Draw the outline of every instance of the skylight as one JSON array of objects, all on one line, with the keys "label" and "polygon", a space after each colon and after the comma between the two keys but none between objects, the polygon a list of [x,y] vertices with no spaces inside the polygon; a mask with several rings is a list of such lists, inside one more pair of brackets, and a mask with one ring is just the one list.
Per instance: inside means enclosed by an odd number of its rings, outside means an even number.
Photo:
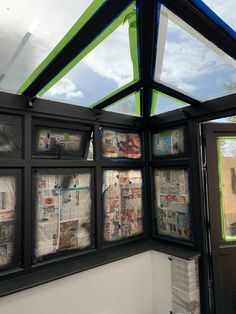
[{"label": "skylight", "polygon": [[[68,30],[75,24],[77,29],[85,23],[96,9],[105,1],[99,0],[94,3],[93,0],[86,0],[80,1],[74,0],[70,0],[70,5],[65,1],[49,0],[51,1],[41,0],[42,1],[30,0],[19,1],[15,0],[0,0],[0,15],[0,90],[16,92],[19,88],[38,66],[43,69],[70,38],[71,34],[67,34]],[[54,50],[53,50],[58,43],[65,35],[64,41]],[[87,13],[78,23],[78,20],[86,10],[88,9]]]},{"label": "skylight", "polygon": [[[83,52],[50,83],[38,94],[44,98],[55,100],[87,107],[93,105],[117,91],[122,89],[139,78],[137,43],[137,29],[135,4],[133,4],[103,33],[99,35],[94,44],[93,43]],[[106,33],[110,33],[109,37]]]},{"label": "skylight", "polygon": [[189,106],[190,105],[177,99],[173,97],[171,97],[163,93],[153,90],[152,102],[152,106],[151,115],[155,115],[170,111],[182,108]]},{"label": "skylight", "polygon": [[140,116],[140,92],[136,92],[124,98],[108,107],[107,106],[104,110],[108,111],[113,112],[130,115],[136,116]]},{"label": "skylight", "polygon": [[160,14],[159,25],[155,74],[155,80],[161,82],[185,93],[197,99],[204,100],[217,97],[234,92],[236,91],[236,61],[231,58],[171,12],[162,5]]},{"label": "skylight", "polygon": [[234,0],[204,0],[203,2],[214,12],[224,21],[232,28],[236,31],[236,20],[235,16],[236,8],[236,1]]}]

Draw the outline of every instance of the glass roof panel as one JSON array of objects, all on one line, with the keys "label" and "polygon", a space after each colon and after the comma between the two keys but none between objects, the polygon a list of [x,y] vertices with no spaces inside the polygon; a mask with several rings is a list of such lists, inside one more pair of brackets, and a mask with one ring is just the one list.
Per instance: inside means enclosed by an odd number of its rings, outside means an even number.
[{"label": "glass roof panel", "polygon": [[95,104],[101,100],[108,97],[112,94],[125,87],[139,78],[137,43],[137,36],[136,13],[135,6],[133,3],[119,18],[118,22],[116,21],[107,28],[113,31],[108,33],[108,38],[102,32],[91,46],[86,48],[72,63],[74,67],[70,66],[62,71],[66,75],[59,74],[62,78],[56,78],[43,89],[38,95],[44,98],[65,102],[88,107]]},{"label": "glass roof panel", "polygon": [[104,110],[112,112],[135,116],[140,116],[140,92],[136,92],[126,97],[121,100],[110,106],[105,108]]},{"label": "glass roof panel", "polygon": [[232,28],[236,31],[236,20],[235,16],[236,8],[236,1],[234,0],[203,0],[204,3],[213,11],[224,21]]},{"label": "glass roof panel", "polygon": [[195,98],[202,100],[219,97],[236,91],[236,61],[231,58],[188,25],[163,6],[161,8],[159,24],[157,54],[155,72],[155,80],[161,82]]},{"label": "glass roof panel", "polygon": [[153,92],[152,101],[152,105],[151,116],[174,110],[182,108],[189,106],[190,105],[177,99],[173,97],[169,96],[165,94],[154,90]]},{"label": "glass roof panel", "polygon": [[[82,0],[84,1],[70,0],[69,6],[67,1],[49,0],[51,1],[43,0],[39,1],[33,0],[26,0],[22,1],[16,0],[0,0],[0,58],[0,90],[16,92],[19,88],[32,73],[50,53],[63,37],[67,34],[68,30],[77,22],[76,27],[81,27],[81,22],[85,23],[89,17],[105,0],[96,0],[96,4],[91,0]],[[53,50],[53,54],[46,61],[48,64],[57,52]],[[87,8],[88,10],[81,20],[77,21]]]}]

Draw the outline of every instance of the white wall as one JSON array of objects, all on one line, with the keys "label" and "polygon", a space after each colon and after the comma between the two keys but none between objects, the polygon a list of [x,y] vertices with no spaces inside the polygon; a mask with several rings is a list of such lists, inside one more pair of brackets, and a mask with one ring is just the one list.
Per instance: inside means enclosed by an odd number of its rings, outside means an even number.
[{"label": "white wall", "polygon": [[0,299],[0,314],[76,314],[153,314],[152,273],[152,269],[151,252],[146,252],[141,254],[115,262],[99,267],[37,287]]},{"label": "white wall", "polygon": [[167,255],[160,253],[150,251],[99,267],[46,284],[17,293],[0,299],[0,314],[88,314],[169,314],[170,306],[170,267]]},{"label": "white wall", "polygon": [[172,307],[171,283],[171,263],[168,259],[169,255],[154,251],[152,251],[152,263],[153,285],[153,297],[154,303],[153,308],[154,306],[153,314],[169,314]]}]

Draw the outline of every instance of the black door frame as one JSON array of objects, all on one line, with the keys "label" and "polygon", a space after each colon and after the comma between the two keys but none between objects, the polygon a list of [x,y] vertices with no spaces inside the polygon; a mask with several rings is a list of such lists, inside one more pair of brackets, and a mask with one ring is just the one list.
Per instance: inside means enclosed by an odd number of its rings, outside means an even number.
[{"label": "black door frame", "polygon": [[217,136],[227,136],[235,135],[236,131],[236,126],[234,123],[230,124],[224,123],[208,123],[203,126],[203,130],[205,141],[206,172],[207,174],[206,179],[208,183],[207,186],[209,219],[210,245],[210,251],[212,271],[212,277],[214,285],[215,314],[220,314],[224,313],[224,299],[223,282],[224,276],[221,263],[221,257],[228,255],[236,254],[236,241],[227,242],[222,240],[221,221],[220,196],[219,187],[218,165],[217,150]]}]

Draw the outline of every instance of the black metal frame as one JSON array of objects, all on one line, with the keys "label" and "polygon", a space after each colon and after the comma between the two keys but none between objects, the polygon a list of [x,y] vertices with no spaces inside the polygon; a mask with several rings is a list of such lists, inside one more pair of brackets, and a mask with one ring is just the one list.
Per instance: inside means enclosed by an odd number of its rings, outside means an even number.
[{"label": "black metal frame", "polygon": [[[231,57],[236,59],[236,43],[231,34],[218,24],[204,11],[195,2],[188,0],[181,0],[177,1],[167,0],[136,0],[139,24],[138,35],[140,62],[140,80],[102,101],[94,107],[97,109],[103,109],[124,97],[136,91],[141,91],[141,114],[145,120],[150,116],[152,101],[152,89],[154,89],[191,104],[193,110],[201,108],[201,102],[181,92],[175,90],[167,86],[162,83],[153,81],[153,76],[155,61],[156,43],[158,30],[157,27],[157,7],[162,4],[199,32],[201,34]],[[115,1],[107,0],[94,14],[76,34],[72,39],[40,74],[36,78],[24,92],[24,94],[30,100],[35,97],[40,90],[46,85],[69,63],[85,48],[116,18],[135,0],[117,0]],[[188,110],[182,110],[188,114]]]},{"label": "black metal frame", "polygon": [[[29,109],[25,107],[26,99],[22,96],[0,93],[1,113],[20,116],[22,120],[23,158],[15,160],[2,160],[1,168],[20,168],[23,175],[23,189],[22,208],[24,208],[22,218],[22,264],[20,268],[8,270],[1,273],[2,287],[0,291],[1,296],[59,278],[80,271],[151,249],[156,249],[168,253],[170,248],[171,255],[175,250],[165,239],[161,245],[151,243],[151,206],[149,194],[151,185],[149,174],[149,155],[150,133],[149,128],[141,118],[139,118],[84,108],[42,100],[37,100],[37,106]],[[31,209],[35,207],[30,196],[34,194],[31,178],[33,169],[50,169],[68,168],[88,168],[94,171],[95,193],[94,197],[95,211],[95,239],[94,248],[88,250],[67,252],[56,256],[41,263],[32,264],[33,228],[34,213]],[[139,236],[107,245],[103,242],[103,218],[102,189],[102,173],[103,169],[141,169],[143,176],[143,185],[144,223],[145,233]],[[60,159],[56,160],[33,158],[31,149],[32,137],[32,126],[34,121],[53,121],[57,124],[67,124],[87,126],[91,127],[94,135],[94,160]],[[143,156],[140,160],[104,160],[101,155],[101,138],[100,127],[130,131],[141,132]],[[188,258],[199,254],[194,251],[184,250],[180,246],[176,248],[175,255]]]},{"label": "black metal frame", "polygon": [[[25,106],[27,99],[22,96],[0,93],[1,113],[23,117],[23,159],[11,160],[1,160],[1,168],[22,168],[23,178],[23,201],[24,205],[23,220],[23,267],[3,272],[0,280],[4,283],[0,291],[1,296],[59,278],[66,275],[80,271],[143,251],[153,248],[171,254],[179,255],[178,251],[185,247],[185,252],[182,256],[194,255],[197,250],[201,253],[200,264],[200,272],[201,294],[203,313],[210,313],[210,298],[213,291],[209,266],[210,261],[207,222],[203,185],[201,153],[200,122],[219,117],[229,115],[236,114],[236,108],[232,109],[236,99],[236,95],[232,95],[202,104],[198,110],[187,108],[192,114],[192,119],[180,110],[176,110],[174,114],[168,113],[150,118],[148,123],[144,119],[84,108],[42,100],[37,100],[37,106],[29,109]],[[70,167],[94,168],[96,186],[95,201],[96,207],[95,220],[96,226],[95,249],[89,251],[56,258],[46,263],[31,267],[32,227],[32,205],[29,197],[32,193],[31,179],[31,168],[51,168]],[[148,227],[145,236],[125,242],[104,247],[102,229],[102,204],[101,195],[102,183],[101,172],[103,168],[125,168],[134,166],[143,168],[144,180],[146,187],[146,223]],[[151,167],[158,165],[169,165],[173,167],[177,165],[182,166],[187,165],[191,168],[193,218],[195,231],[194,246],[186,245],[181,241],[170,240],[164,237],[161,239],[152,237],[151,227],[152,223],[152,214],[150,210],[152,206],[151,195],[152,197]],[[90,161],[84,160],[58,160],[55,166],[55,160],[33,160],[31,154],[31,146],[32,138],[31,129],[33,119],[54,120],[58,123],[67,121],[73,124],[88,125],[92,126],[94,137],[94,151],[95,159]],[[143,133],[144,160],[134,161],[121,161],[101,160],[101,141],[100,126],[108,128],[125,129],[132,131],[137,130]],[[151,133],[168,128],[180,127],[187,124],[188,139],[189,147],[189,158],[173,158],[154,161],[151,156]],[[67,271],[64,265],[70,265],[73,264],[73,271]],[[158,242],[150,242],[151,238]],[[114,259],[110,256],[115,252]]]},{"label": "black metal frame", "polygon": [[[209,240],[210,244],[210,261],[212,269],[211,278],[213,284],[215,297],[213,301],[213,305],[216,313],[234,313],[235,305],[232,301],[231,284],[231,280],[235,280],[234,272],[232,270],[232,263],[235,264],[236,241],[223,241],[222,237],[220,200],[218,168],[217,143],[217,136],[235,136],[235,124],[209,123],[203,126],[203,135],[205,150],[204,156],[206,165],[206,182],[208,182],[206,193],[209,195],[207,202],[208,208],[208,217],[210,225],[209,231],[211,236]],[[223,264],[225,259],[227,260],[227,264]],[[222,296],[222,290],[224,290],[224,296]],[[226,286],[225,282],[229,282]]]}]

